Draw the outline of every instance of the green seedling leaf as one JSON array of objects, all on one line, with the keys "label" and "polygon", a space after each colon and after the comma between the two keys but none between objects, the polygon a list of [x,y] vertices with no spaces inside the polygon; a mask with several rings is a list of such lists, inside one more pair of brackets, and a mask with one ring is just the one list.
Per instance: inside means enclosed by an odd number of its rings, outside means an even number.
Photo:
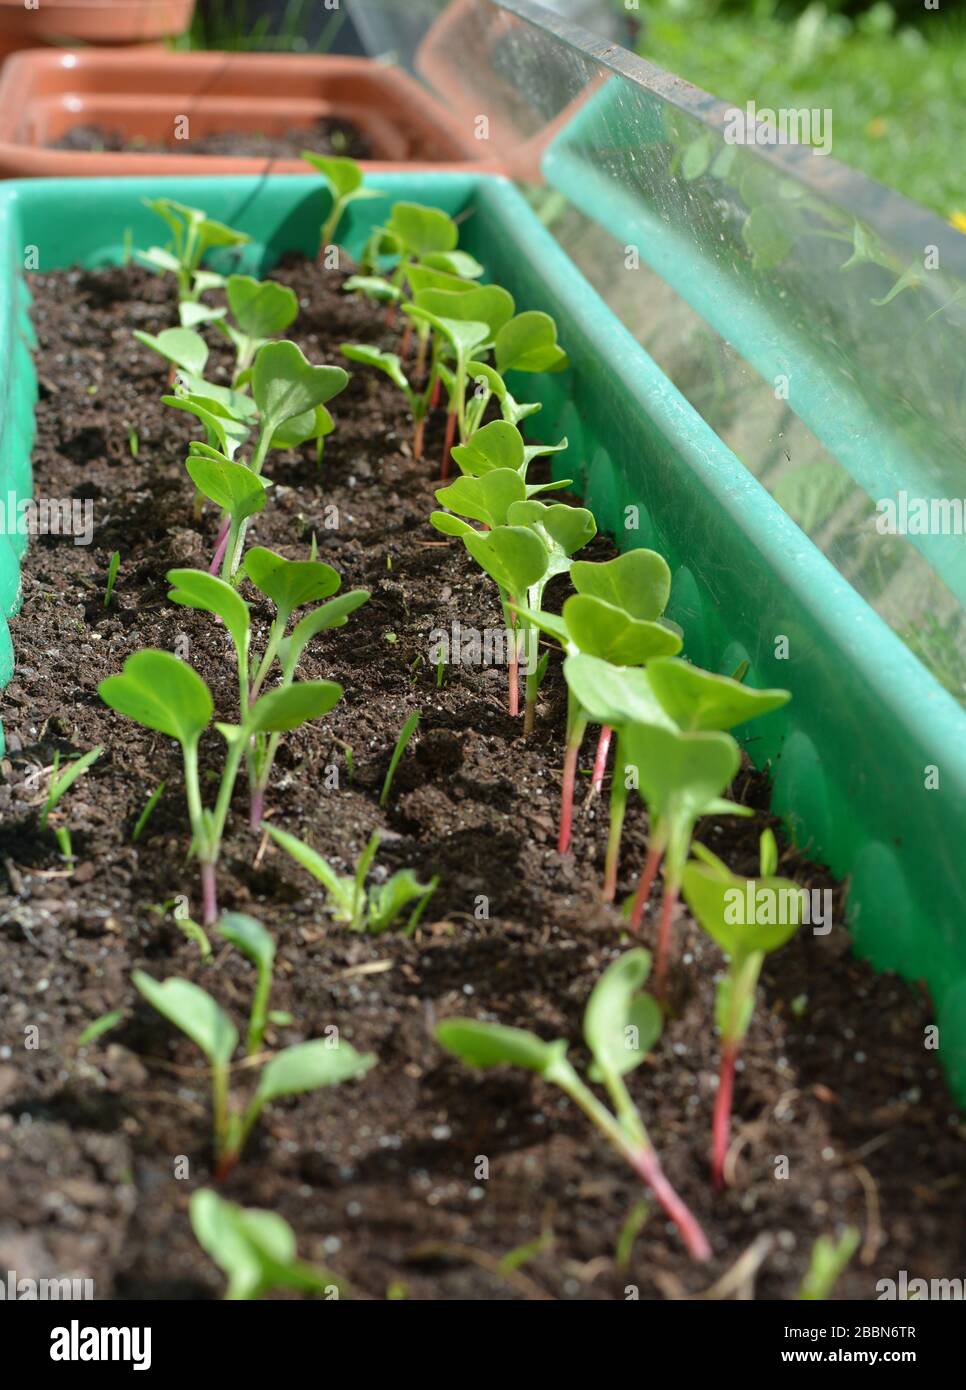
[{"label": "green seedling leaf", "polygon": [[569,357],[557,343],[556,325],[551,316],[541,311],[526,311],[512,319],[502,327],[496,337],[494,349],[497,368],[502,375],[511,370],[526,372],[558,372],[569,366]]},{"label": "green seedling leaf", "polygon": [[685,866],[682,876],[682,890],[696,920],[729,957],[737,961],[754,952],[767,954],[783,946],[793,935],[804,919],[804,891],[791,880],[773,876],[751,879],[742,878],[693,859]]},{"label": "green seedling leaf", "polygon": [[116,550],[111,555],[109,564],[107,582],[105,593],[104,606],[106,609],[110,606],[120,566],[120,552]]},{"label": "green seedling leaf", "polygon": [[238,1043],[237,1031],[227,1015],[209,994],[189,981],[174,977],[159,983],[143,971],[134,971],[131,980],[148,1003],[190,1038],[213,1065],[228,1065]]},{"label": "green seedling leaf", "polygon": [[208,347],[200,335],[190,329],[178,327],[164,330],[156,336],[135,329],[133,335],[137,340],[179,368],[197,375],[202,375],[208,358]]},{"label": "green seedling leaf", "polygon": [[455,250],[448,252],[431,252],[422,257],[422,264],[428,268],[444,272],[462,279],[477,280],[484,274],[484,266],[472,256],[464,251]]},{"label": "green seedling leaf", "polygon": [[480,522],[492,529],[506,524],[508,508],[515,502],[526,499],[526,486],[520,474],[509,468],[496,468],[478,477],[467,475],[459,477],[451,484],[436,491],[435,496],[440,505],[457,514]]},{"label": "green seedling leaf", "polygon": [[228,583],[207,572],[193,569],[175,569],[168,572],[166,578],[173,587],[168,594],[169,601],[216,615],[222,620],[244,662],[248,647],[250,620],[249,606]]},{"label": "green seedling leaf", "polygon": [[217,448],[230,460],[249,436],[249,427],[235,419],[221,403],[213,398],[193,395],[181,396],[165,395],[161,403],[194,415],[205,428],[209,445]]},{"label": "green seedling leaf", "polygon": [[245,914],[228,912],[223,915],[218,924],[218,933],[239,950],[261,971],[271,971],[276,953],[275,941],[269,932],[255,919]]},{"label": "green seedling leaf", "polygon": [[431,268],[425,262],[418,265],[410,263],[406,265],[405,276],[413,296],[429,289],[437,289],[461,294],[477,288],[472,281],[464,279],[444,270]]},{"label": "green seedling leaf", "polygon": [[328,597],[337,592],[342,579],[334,568],[320,561],[291,561],[264,547],[252,547],[246,555],[243,567],[246,575],[258,590],[272,600],[281,615],[287,616],[296,608]]},{"label": "green seedling leaf", "polygon": [[153,791],[141,812],[132,831],[131,842],[135,843],[140,839],[157,804],[165,790],[166,784],[163,780]]},{"label": "green seedling leaf", "polygon": [[462,537],[468,534],[476,534],[476,529],[461,519],[446,512],[434,511],[430,516],[430,522],[436,530],[445,535],[456,537]]},{"label": "green seedling leaf", "polygon": [[842,1232],[838,1239],[825,1235],[818,1237],[813,1246],[808,1270],[798,1292],[798,1300],[813,1301],[829,1301],[832,1297],[835,1286],[858,1248],[861,1240],[861,1231],[856,1227],[848,1226]]},{"label": "green seedling leaf", "polygon": [[398,303],[404,298],[403,291],[382,276],[352,275],[344,282],[342,288],[345,293],[358,293],[379,303]]},{"label": "green seedling leaf", "polygon": [[680,650],[682,643],[680,636],[658,622],[641,621],[630,617],[626,611],[591,595],[578,593],[566,599],[562,614],[570,639],[576,649],[618,666],[639,666],[655,657],[672,654]]},{"label": "green seedling leaf", "polygon": [[342,1289],[341,1281],[327,1271],[304,1264],[295,1258],[296,1242],[290,1226],[274,1212],[246,1209],[224,1200],[209,1189],[201,1189],[192,1194],[189,1207],[191,1225],[199,1244],[226,1275],[228,1282],[224,1298],[231,1301],[254,1300],[276,1288],[290,1288],[307,1293],[322,1293],[331,1288]]},{"label": "green seedling leaf", "polygon": [[566,1057],[567,1044],[563,1039],[547,1043],[531,1032],[512,1027],[476,1021],[466,1018],[451,1018],[440,1021],[436,1029],[436,1038],[444,1048],[471,1066],[482,1068],[504,1064],[516,1066],[545,1075]]},{"label": "green seedling leaf", "polygon": [[78,778],[87,772],[103,751],[102,746],[97,746],[70,763],[60,772],[60,754],[55,754],[54,764],[45,805],[40,817],[40,829],[46,829],[49,814]]},{"label": "green seedling leaf", "polygon": [[571,555],[590,541],[596,533],[596,520],[588,509],[569,506],[561,503],[546,504],[535,499],[513,503],[508,510],[507,521],[510,527],[526,526],[542,539],[547,555],[547,577],[569,570]]},{"label": "green seedling leaf", "polygon": [[275,843],[284,850],[323,885],[333,904],[333,915],[338,922],[353,923],[356,898],[356,883],[354,877],[339,874],[322,856],[295,836],[266,824],[264,828]]},{"label": "green seedling leaf", "polygon": [[181,379],[190,397],[195,397],[204,401],[207,409],[212,410],[212,402],[220,407],[223,417],[250,424],[255,422],[258,412],[256,404],[249,396],[238,390],[213,384],[192,373],[182,372]]},{"label": "green seedling leaf", "polygon": [[504,420],[491,422],[480,429],[463,445],[454,446],[452,456],[464,474],[479,477],[495,469],[512,470],[519,473],[525,469],[525,444],[519,429]]},{"label": "green seedling leaf", "polygon": [[592,1080],[599,1081],[608,1076],[627,1074],[642,1063],[660,1036],[663,1025],[663,1013],[656,999],[640,991],[652,967],[650,953],[642,949],[635,949],[624,954],[604,971],[591,993],[585,1011],[583,1023],[584,1038],[596,1062],[589,1072]]},{"label": "green seedling leaf", "polygon": [[411,869],[406,868],[392,875],[385,884],[373,887],[370,891],[367,909],[367,927],[370,933],[379,934],[389,929],[414,901],[419,905],[409,919],[406,930],[410,933],[414,930],[419,918],[438,884],[438,878],[434,877],[428,884],[421,883]]},{"label": "green seedling leaf", "polygon": [[212,456],[215,451],[210,451],[198,443],[186,461],[186,468],[198,491],[230,515],[236,523],[262,510],[265,504],[266,483],[247,466],[224,457]]},{"label": "green seedling leaf", "polygon": [[507,291],[496,285],[469,287],[458,291],[432,288],[421,290],[415,294],[414,301],[418,308],[425,310],[443,321],[479,322],[486,325],[488,339],[494,339],[513,316],[515,306],[513,298]]},{"label": "green seedling leaf", "polygon": [[223,306],[213,307],[192,301],[180,300],[178,307],[179,318],[181,327],[187,329],[194,329],[203,324],[220,321],[227,315],[227,308]]},{"label": "green seedling leaf", "polygon": [[652,689],[666,711],[683,730],[722,730],[731,728],[782,707],[791,697],[790,692],[782,689],[754,690],[729,677],[713,674],[675,657],[662,657],[650,663],[648,668]]},{"label": "green seedling leaf", "polygon": [[388,802],[394,777],[407,746],[418,726],[420,719],[420,710],[413,710],[405,721],[395,744],[380,796],[379,801],[380,806],[384,807]]},{"label": "green seedling leaf", "polygon": [[309,440],[321,440],[333,432],[335,426],[332,416],[326,407],[320,405],[313,410],[301,415],[290,418],[273,433],[271,441],[271,449],[286,449],[295,448]]},{"label": "green seedling leaf", "polygon": [[273,434],[286,420],[306,413],[325,403],[344,389],[349,377],[341,367],[311,365],[295,342],[284,340],[264,344],[255,355],[252,373],[252,395],[261,413],[263,428]]},{"label": "green seedling leaf", "polygon": [[659,725],[671,731],[675,726],[655,697],[646,670],[616,667],[596,657],[582,653],[568,656],[564,663],[564,675],[574,697],[593,723],[621,728],[633,723]]},{"label": "green seedling leaf", "polygon": [[213,704],[207,685],[191,667],[169,652],[146,649],[135,653],[126,660],[121,674],[105,678],[98,687],[99,695],[111,708],[142,725],[176,739],[186,748],[192,748],[212,718]]},{"label": "green seedling leaf", "polygon": [[319,155],[310,151],[301,151],[301,158],[307,162],[322,175],[334,196],[340,198],[357,192],[362,188],[364,175],[359,165],[351,158]]},{"label": "green seedling leaf", "polygon": [[371,596],[369,590],[354,590],[341,595],[316,608],[297,623],[290,636],[280,643],[278,655],[284,673],[288,678],[294,672],[303,650],[310,640],[323,631],[345,625],[349,615],[368,601]]},{"label": "green seedling leaf", "polygon": [[402,369],[401,360],[397,354],[383,351],[369,345],[342,343],[339,351],[349,360],[368,366],[373,367],[387,375],[393,383],[409,396],[411,392],[410,383]]},{"label": "green seedling leaf", "polygon": [[259,698],[250,710],[246,722],[246,727],[254,732],[285,732],[299,727],[309,720],[321,717],[328,713],[342,697],[343,687],[337,683],[323,680],[294,683],[271,690]]},{"label": "green seedling leaf", "polygon": [[372,1053],[360,1054],[349,1044],[341,1040],[334,1047],[328,1039],[319,1039],[292,1046],[275,1055],[262,1070],[254,1102],[259,1109],[265,1104],[282,1097],[337,1084],[360,1077],[376,1065],[377,1058]]},{"label": "green seedling leaf", "polygon": [[522,526],[502,526],[486,533],[472,532],[463,534],[462,539],[469,553],[503,590],[515,595],[525,593],[528,588],[544,578],[548,567],[547,549],[541,539],[532,529]]},{"label": "green seedling leaf", "polygon": [[624,610],[634,618],[653,622],[663,614],[670,596],[671,580],[670,568],[662,556],[652,550],[637,549],[628,551],[612,560],[599,563],[575,560],[569,574],[577,593],[590,595]]},{"label": "green seedling leaf", "polygon": [[427,323],[440,334],[453,348],[458,358],[466,359],[469,353],[479,346],[487,339],[488,329],[486,324],[475,320],[462,320],[440,317],[414,304],[405,304],[402,311],[415,321]]},{"label": "green seedling leaf", "polygon": [[455,250],[458,242],[458,229],[454,221],[445,213],[438,209],[408,202],[398,202],[393,206],[386,229],[406,251],[417,260],[438,252],[448,253]]},{"label": "green seedling leaf", "polygon": [[231,275],[226,281],[226,295],[233,318],[245,335],[255,339],[268,338],[284,331],[298,315],[298,301],[294,292],[289,288],[271,280],[261,281],[247,275]]},{"label": "green seedling leaf", "polygon": [[77,1040],[76,1047],[87,1046],[115,1027],[125,1018],[124,1010],[117,1009],[100,1016],[94,1020],[82,1031]]}]

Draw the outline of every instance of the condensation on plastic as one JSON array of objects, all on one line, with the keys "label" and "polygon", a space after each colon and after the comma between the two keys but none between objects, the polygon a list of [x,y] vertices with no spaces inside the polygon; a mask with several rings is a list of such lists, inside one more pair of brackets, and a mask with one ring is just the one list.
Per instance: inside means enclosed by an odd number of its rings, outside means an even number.
[{"label": "condensation on plastic", "polygon": [[[774,776],[774,804],[803,848],[849,882],[848,909],[856,948],[877,966],[926,982],[936,1007],[943,1042],[939,1054],[961,1099],[966,1102],[966,884],[961,866],[966,831],[966,715],[718,438],[592,289],[507,180],[481,175],[391,174],[374,179],[385,196],[355,203],[348,213],[347,244],[353,252],[399,197],[439,206],[461,219],[462,242],[515,297],[520,308],[542,308],[554,314],[574,365],[561,375],[522,378],[511,385],[519,399],[539,397],[545,408],[528,423],[533,435],[552,442],[566,434],[570,448],[555,460],[560,475],[575,478],[603,528],[612,530],[624,545],[651,545],[667,556],[674,575],[670,615],[685,628],[687,656],[707,667],[728,672],[747,659],[749,684],[790,687],[792,703],[744,732],[747,753]],[[0,189],[0,325],[4,408],[0,456],[4,485],[25,496],[36,384],[28,346],[30,332],[21,270],[25,245],[37,245],[43,269],[119,262],[127,230],[136,249],[157,238],[156,220],[142,202],[147,195],[197,199],[197,183],[175,178],[14,182]],[[208,213],[248,232],[253,239],[230,264],[264,274],[287,249],[314,253],[328,195],[297,176],[213,179],[205,187]],[[4,601],[9,612],[18,595],[15,557],[4,548]],[[938,788],[926,791],[929,767],[939,767]]]}]

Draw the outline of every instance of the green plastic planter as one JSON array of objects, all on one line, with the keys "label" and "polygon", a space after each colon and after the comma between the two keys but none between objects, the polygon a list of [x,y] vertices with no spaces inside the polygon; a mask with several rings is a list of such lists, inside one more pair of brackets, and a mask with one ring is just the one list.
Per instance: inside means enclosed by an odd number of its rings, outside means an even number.
[{"label": "green plastic planter", "polygon": [[[960,1099],[966,1101],[966,876],[962,871],[966,821],[966,715],[725,447],[610,312],[507,181],[487,175],[381,174],[373,181],[386,196],[352,205],[345,240],[352,251],[399,197],[429,203],[464,216],[463,243],[524,306],[553,312],[574,365],[562,375],[521,379],[514,394],[538,393],[545,407],[529,424],[542,439],[570,438],[570,449],[555,459],[560,475],[576,477],[601,526],[629,545],[650,545],[667,555],[674,577],[670,615],[685,628],[687,655],[704,666],[728,673],[747,658],[750,684],[788,686],[795,696],[789,707],[756,724],[746,743],[751,758],[774,774],[774,803],[799,843],[849,881],[849,913],[856,949],[876,966],[927,982],[939,1017],[941,1056]],[[2,334],[0,476],[3,491],[27,495],[36,385],[30,357],[29,303],[21,272],[29,246],[37,247],[41,269],[120,261],[127,236],[140,248],[158,239],[158,223],[140,199],[163,194],[203,205],[213,215],[245,230],[254,238],[241,259],[245,268],[266,272],[286,249],[314,252],[329,197],[302,177],[212,179],[202,191],[189,179],[22,182],[0,189],[0,330]],[[17,607],[20,542],[0,541],[0,594],[5,615]],[[4,677],[10,674],[10,645],[3,627]]]}]

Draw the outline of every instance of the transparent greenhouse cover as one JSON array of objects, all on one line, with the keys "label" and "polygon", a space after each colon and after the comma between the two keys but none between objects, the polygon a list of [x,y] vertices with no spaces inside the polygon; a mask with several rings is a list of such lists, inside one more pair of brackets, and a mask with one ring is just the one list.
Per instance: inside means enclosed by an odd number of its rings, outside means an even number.
[{"label": "transparent greenhouse cover", "polygon": [[[834,113],[777,112],[775,131],[800,138],[809,121],[812,143],[763,143],[769,128],[630,53],[608,38],[622,26],[608,0],[556,0],[553,11],[528,0],[352,0],[353,13],[369,44],[411,66],[524,187],[547,226],[608,304],[725,443],[948,689],[966,704],[966,238],[937,217],[834,161]],[[577,14],[599,31],[596,36],[573,22]]]}]

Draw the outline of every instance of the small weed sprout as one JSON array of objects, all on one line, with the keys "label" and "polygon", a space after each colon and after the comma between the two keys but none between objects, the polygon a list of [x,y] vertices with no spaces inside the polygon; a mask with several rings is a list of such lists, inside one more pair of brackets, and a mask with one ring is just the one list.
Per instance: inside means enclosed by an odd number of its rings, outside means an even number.
[{"label": "small weed sprout", "polygon": [[365,881],[379,848],[380,838],[378,832],[374,832],[358,861],[354,875],[342,875],[316,851],[292,834],[266,824],[264,828],[274,841],[323,885],[326,890],[334,919],[354,932],[367,932],[376,936],[389,929],[414,902],[402,934],[412,936],[438,884],[438,876],[433,876],[428,884],[420,883],[411,869],[399,870],[384,883],[365,889]]},{"label": "small weed sprout", "polygon": [[442,1046],[471,1066],[486,1067],[503,1064],[519,1066],[535,1072],[564,1091],[653,1192],[658,1202],[678,1229],[692,1259],[703,1261],[710,1257],[711,1249],[698,1223],[665,1177],[640,1115],[623,1078],[641,1064],[662,1033],[662,1012],[654,999],[641,991],[650,969],[650,953],[639,948],[625,954],[607,968],[592,991],[584,1015],[584,1038],[593,1058],[588,1079],[605,1087],[613,1108],[608,1110],[568,1061],[566,1040],[547,1042],[524,1030],[459,1017],[441,1020],[435,1033]]},{"label": "small weed sprout", "polygon": [[415,710],[406,719],[395,744],[379,799],[380,806],[384,808],[388,803],[394,777],[407,746],[418,726],[420,719],[420,710]]},{"label": "small weed sprout", "polygon": [[[363,1075],[377,1062],[373,1054],[361,1054],[343,1040],[319,1039],[294,1045],[273,1054],[260,1069],[257,1088],[245,1108],[232,1108],[230,1090],[230,1072],[238,1041],[236,1026],[212,996],[188,980],[171,977],[161,984],[143,971],[135,971],[131,978],[142,997],[189,1038],[205,1055],[210,1065],[216,1165],[215,1181],[224,1181],[236,1164],[254,1125],[266,1104],[280,1098],[337,1084]],[[243,951],[259,961],[259,980],[249,1025],[249,1040],[257,1028],[258,1013],[270,988],[274,950],[267,950],[252,918],[240,923],[236,920],[224,933],[229,940],[244,941]]]},{"label": "small weed sprout", "polygon": [[[60,752],[55,751],[53,764],[46,801],[39,817],[39,827],[43,832],[47,829],[49,818],[59,802],[77,779],[86,773],[103,751],[102,746],[97,746],[65,766],[64,772],[60,771]],[[69,828],[65,826],[56,826],[54,832],[62,858],[69,863],[74,859]]]},{"label": "small weed sprout", "polygon": [[113,598],[114,590],[120,566],[120,554],[117,550],[112,553],[109,564],[108,571],[104,602],[105,609],[109,607]]},{"label": "small weed sprout", "polygon": [[152,814],[165,790],[166,783],[162,781],[152,793],[137,819],[131,837],[131,842],[136,843],[142,835]]},{"label": "small weed sprout", "polygon": [[806,1301],[826,1301],[831,1298],[835,1287],[858,1248],[861,1237],[860,1232],[856,1227],[846,1226],[837,1240],[827,1235],[819,1236],[813,1245],[808,1270],[798,1291],[798,1299]]}]

